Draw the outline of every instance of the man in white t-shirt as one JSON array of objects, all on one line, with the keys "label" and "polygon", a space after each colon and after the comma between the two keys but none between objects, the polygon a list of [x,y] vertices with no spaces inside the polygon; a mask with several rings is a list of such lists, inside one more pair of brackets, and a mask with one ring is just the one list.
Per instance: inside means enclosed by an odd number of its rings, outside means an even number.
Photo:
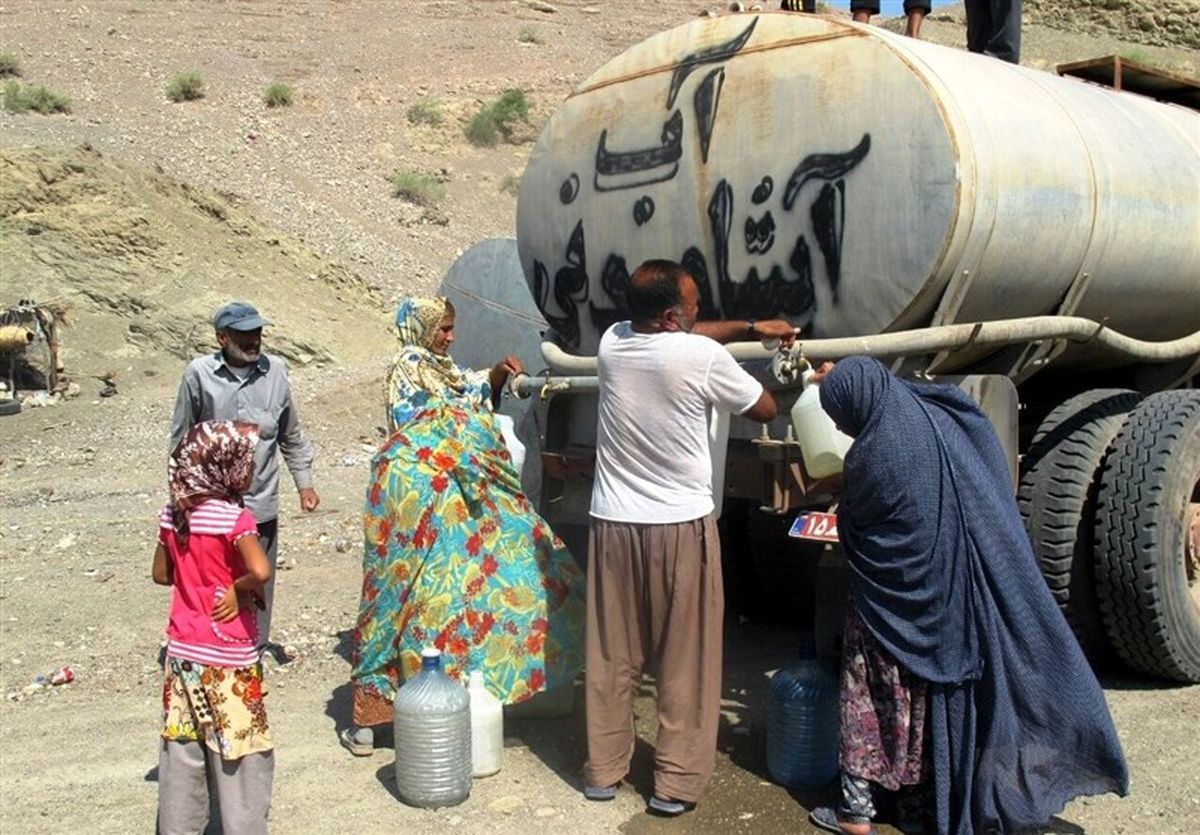
[{"label": "man in white t-shirt", "polygon": [[719,343],[777,337],[790,345],[797,331],[785,320],[698,322],[699,294],[695,281],[677,262],[654,260],[642,264],[631,277],[627,300],[632,320],[615,323],[602,337],[598,351],[599,419],[589,547],[586,683],[588,758],[585,768],[585,795],[592,800],[610,800],[627,772],[634,747],[633,702],[646,666],[657,676],[659,730],[656,747],[655,788],[649,810],[675,816],[695,807],[714,770],[721,689],[723,596],[719,540],[715,523],[708,422],[713,407],[767,423],[778,410],[773,397]]}]

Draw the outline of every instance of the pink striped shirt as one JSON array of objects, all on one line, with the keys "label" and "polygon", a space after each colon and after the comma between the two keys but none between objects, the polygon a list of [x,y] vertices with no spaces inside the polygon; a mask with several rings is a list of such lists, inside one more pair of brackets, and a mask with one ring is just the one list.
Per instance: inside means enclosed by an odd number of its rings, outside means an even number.
[{"label": "pink striped shirt", "polygon": [[173,524],[173,509],[165,506],[159,514],[159,540],[167,549],[174,569],[174,587],[168,625],[168,655],[212,666],[243,667],[258,663],[256,612],[243,606],[232,621],[218,624],[210,617],[211,609],[224,594],[231,593],[233,582],[247,571],[235,544],[244,536],[257,533],[257,525],[252,515],[237,505],[211,499],[194,508],[190,516],[186,547],[181,548]]}]

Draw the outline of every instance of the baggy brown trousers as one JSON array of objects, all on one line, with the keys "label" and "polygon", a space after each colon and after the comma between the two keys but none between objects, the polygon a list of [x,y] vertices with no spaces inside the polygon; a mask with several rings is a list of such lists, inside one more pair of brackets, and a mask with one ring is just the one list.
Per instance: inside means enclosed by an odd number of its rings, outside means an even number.
[{"label": "baggy brown trousers", "polygon": [[627,775],[635,744],[633,706],[645,668],[657,677],[659,727],[655,755],[655,794],[663,798],[696,803],[714,771],[721,692],[723,597],[719,537],[712,515],[684,523],[655,525],[592,520],[589,539],[585,679],[588,746],[585,780],[590,786],[612,786]]}]

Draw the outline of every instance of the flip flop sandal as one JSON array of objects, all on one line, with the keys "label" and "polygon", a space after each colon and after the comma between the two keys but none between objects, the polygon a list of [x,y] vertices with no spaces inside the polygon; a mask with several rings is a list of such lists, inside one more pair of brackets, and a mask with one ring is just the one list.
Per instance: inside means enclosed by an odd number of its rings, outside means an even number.
[{"label": "flip flop sandal", "polygon": [[361,757],[365,757],[372,756],[374,752],[374,747],[373,743],[365,743],[357,741],[354,735],[355,729],[351,727],[342,730],[339,735],[339,739],[343,747],[350,751],[354,756]]},{"label": "flip flop sandal", "polygon": [[[820,829],[840,835],[848,835],[839,823],[836,811],[830,807],[818,807],[809,813],[809,820],[812,824]],[[878,830],[872,827],[868,831],[868,835],[879,835]]]},{"label": "flip flop sandal", "polygon": [[666,799],[653,795],[648,803],[648,811],[655,814],[670,817],[676,817],[692,810],[697,806],[694,802],[681,801],[672,799]]},{"label": "flip flop sandal", "polygon": [[583,793],[586,799],[592,801],[612,801],[616,796],[619,784],[614,784],[610,786],[597,786],[585,785]]}]

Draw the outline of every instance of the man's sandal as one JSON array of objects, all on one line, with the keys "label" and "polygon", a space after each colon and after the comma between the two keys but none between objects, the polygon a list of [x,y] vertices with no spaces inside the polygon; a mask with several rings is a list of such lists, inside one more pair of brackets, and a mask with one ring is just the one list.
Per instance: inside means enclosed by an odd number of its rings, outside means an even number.
[{"label": "man's sandal", "polygon": [[662,816],[675,817],[691,811],[695,809],[696,803],[692,802],[661,798],[653,794],[648,803],[648,812]]},{"label": "man's sandal", "polygon": [[586,799],[592,801],[612,801],[616,796],[619,783],[608,786],[598,786],[584,785],[584,794]]}]

